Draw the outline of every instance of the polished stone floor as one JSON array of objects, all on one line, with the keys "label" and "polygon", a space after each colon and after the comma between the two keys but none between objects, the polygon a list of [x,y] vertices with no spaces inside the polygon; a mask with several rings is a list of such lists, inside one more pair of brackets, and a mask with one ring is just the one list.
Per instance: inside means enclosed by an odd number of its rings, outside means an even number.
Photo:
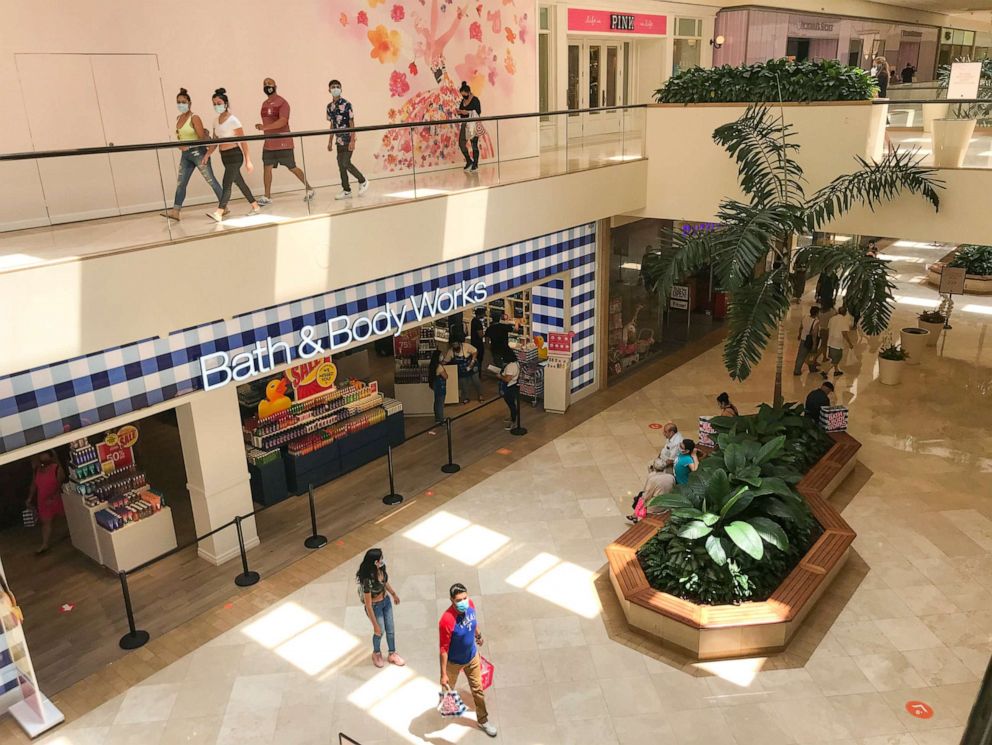
[{"label": "polished stone floor", "polygon": [[[684,666],[643,655],[609,638],[593,580],[604,564],[602,548],[626,527],[622,515],[662,437],[651,425],[672,418],[690,433],[697,415],[714,413],[714,395],[725,389],[744,412],[771,395],[773,366],[767,359],[744,385],[728,382],[717,347],[710,350],[379,541],[402,602],[396,609],[398,645],[409,665],[378,670],[369,663],[370,628],[356,597],[352,575],[367,544],[352,544],[353,558],[286,597],[271,597],[259,613],[43,739],[48,745],[214,743],[336,743],[341,730],[363,744],[488,742],[470,722],[441,720],[434,712],[437,696],[436,624],[450,582],[464,581],[476,602],[487,641],[483,650],[496,666],[496,683],[488,693],[491,715],[504,745],[596,745],[657,743],[762,745],[819,742],[837,745],[948,745],[958,742],[992,648],[992,503],[988,486],[992,464],[992,355],[986,343],[992,301],[967,298],[958,303],[946,343],[904,370],[902,385],[890,387],[878,383],[876,357],[865,340],[846,354],[837,399],[851,406],[851,433],[862,441],[861,466],[869,476],[842,512],[857,532],[857,560],[867,571],[804,665],[780,670],[764,658]],[[894,327],[915,325],[915,312],[935,302],[936,292],[920,282],[923,267],[948,249],[897,241],[883,252],[900,271]],[[820,379],[788,376],[786,396],[797,400]],[[906,705],[919,700],[933,709],[930,719],[913,718]],[[791,322],[796,324],[804,308],[794,307]]]}]

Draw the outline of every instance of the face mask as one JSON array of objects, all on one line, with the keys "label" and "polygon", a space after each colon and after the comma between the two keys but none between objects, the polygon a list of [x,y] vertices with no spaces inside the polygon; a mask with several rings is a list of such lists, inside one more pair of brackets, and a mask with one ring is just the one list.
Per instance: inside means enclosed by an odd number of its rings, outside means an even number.
[{"label": "face mask", "polygon": [[336,97],[340,97],[342,90],[340,87],[333,87],[329,89],[329,90],[332,96]]},{"label": "face mask", "polygon": [[214,105],[214,109],[217,114],[223,114],[226,110],[226,106],[223,104],[217,104],[219,105]]},{"label": "face mask", "polygon": [[276,86],[267,85],[263,87],[263,91],[266,95],[270,95],[274,94],[276,90]]},{"label": "face mask", "polygon": [[378,568],[383,568],[385,565],[384,559],[381,559],[375,562],[375,563]]},{"label": "face mask", "polygon": [[465,613],[469,608],[469,599],[458,601],[454,604],[456,608],[459,613]]},{"label": "face mask", "polygon": [[177,103],[177,108],[180,113],[188,113],[190,105],[187,103]]}]

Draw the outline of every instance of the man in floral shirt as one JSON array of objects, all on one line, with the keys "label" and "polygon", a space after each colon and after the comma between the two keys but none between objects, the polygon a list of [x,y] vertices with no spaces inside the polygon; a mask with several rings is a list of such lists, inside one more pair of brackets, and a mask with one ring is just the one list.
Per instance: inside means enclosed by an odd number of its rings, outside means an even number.
[{"label": "man in floral shirt", "polygon": [[355,127],[352,103],[342,97],[342,87],[340,81],[333,79],[329,83],[329,91],[333,98],[326,108],[327,119],[330,123],[331,133],[328,144],[328,151],[333,150],[336,141],[337,146],[337,161],[339,168],[342,191],[334,198],[340,200],[352,198],[348,174],[351,173],[359,182],[359,195],[365,194],[369,186],[368,181],[351,161],[356,141],[356,134],[345,132],[334,134],[336,130]]}]

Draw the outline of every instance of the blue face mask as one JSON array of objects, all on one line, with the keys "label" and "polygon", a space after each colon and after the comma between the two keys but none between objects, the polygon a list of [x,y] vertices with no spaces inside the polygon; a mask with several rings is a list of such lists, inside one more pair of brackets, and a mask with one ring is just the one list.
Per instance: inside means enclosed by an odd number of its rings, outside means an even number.
[{"label": "blue face mask", "polygon": [[180,113],[187,113],[189,110],[189,103],[177,103],[177,108]]},{"label": "blue face mask", "polygon": [[455,604],[456,610],[460,613],[465,613],[469,608],[469,599],[458,601]]},{"label": "blue face mask", "polygon": [[223,104],[217,104],[219,105],[214,105],[215,112],[218,114],[223,114],[226,110],[226,106]]}]

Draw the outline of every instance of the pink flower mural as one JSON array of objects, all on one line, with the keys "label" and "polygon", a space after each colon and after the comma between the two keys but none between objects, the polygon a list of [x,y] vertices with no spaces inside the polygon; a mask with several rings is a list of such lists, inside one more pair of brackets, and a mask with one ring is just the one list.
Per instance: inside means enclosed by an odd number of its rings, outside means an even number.
[{"label": "pink flower mural", "polygon": [[[362,43],[375,68],[385,68],[387,94],[396,103],[388,107],[388,122],[455,120],[460,97],[457,89],[461,80],[467,81],[482,102],[484,115],[506,111],[500,104],[512,99],[519,60],[533,56],[533,49],[510,50],[529,45],[527,13],[517,13],[515,0],[477,0],[471,3],[445,0],[349,0],[350,10],[339,17],[343,39]],[[382,137],[375,157],[385,172],[434,167],[462,160],[457,144],[459,125],[437,125],[387,132]],[[494,156],[495,144],[486,127],[480,127],[480,147],[483,160]]]}]

